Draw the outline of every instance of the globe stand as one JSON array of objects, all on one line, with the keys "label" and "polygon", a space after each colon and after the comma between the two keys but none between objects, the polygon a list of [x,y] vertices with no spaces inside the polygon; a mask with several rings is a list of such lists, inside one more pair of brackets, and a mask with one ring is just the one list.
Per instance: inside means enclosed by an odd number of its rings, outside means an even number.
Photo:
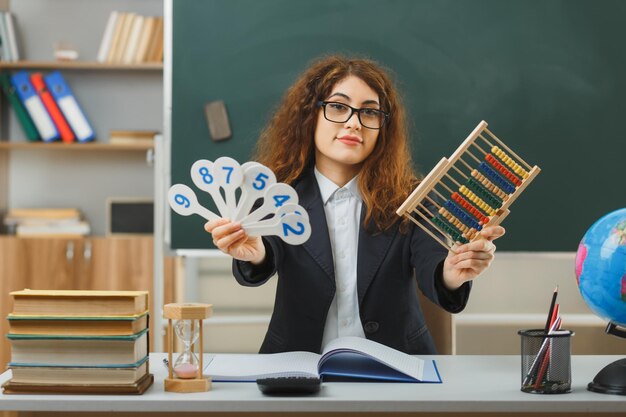
[{"label": "globe stand", "polygon": [[[593,381],[589,383],[587,389],[590,391],[607,394],[618,395],[626,395],[626,358],[615,361],[604,367],[596,376]],[[626,330],[621,329],[613,323],[609,322],[605,332],[622,338],[626,338]]]}]

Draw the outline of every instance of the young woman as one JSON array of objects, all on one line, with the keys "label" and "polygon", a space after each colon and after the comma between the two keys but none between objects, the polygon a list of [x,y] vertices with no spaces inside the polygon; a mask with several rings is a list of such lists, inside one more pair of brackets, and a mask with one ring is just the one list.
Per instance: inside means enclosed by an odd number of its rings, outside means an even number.
[{"label": "young woman", "polygon": [[449,252],[414,224],[394,214],[418,182],[411,168],[404,108],[390,77],[378,64],[369,60],[332,56],[313,63],[287,92],[258,143],[257,160],[274,171],[277,181],[290,183],[298,193],[300,203],[309,213],[312,235],[306,243],[296,246],[288,245],[274,237],[249,237],[238,223],[223,219],[207,223],[205,229],[212,234],[214,245],[234,258],[233,273],[239,283],[248,286],[261,285],[277,272],[278,282],[273,316],[260,353],[302,350],[319,352],[328,341],[341,336],[365,337],[410,354],[435,354],[436,350],[419,306],[416,284],[430,300],[453,314],[465,308],[473,279],[486,269],[494,257],[495,245],[491,242],[505,233],[502,227],[488,227],[481,232],[484,238],[455,248],[455,253]]}]

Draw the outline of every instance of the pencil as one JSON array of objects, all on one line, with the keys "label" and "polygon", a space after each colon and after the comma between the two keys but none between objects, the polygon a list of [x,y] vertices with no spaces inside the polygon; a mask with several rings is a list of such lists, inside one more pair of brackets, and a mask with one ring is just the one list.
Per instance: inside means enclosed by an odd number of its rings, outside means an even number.
[{"label": "pencil", "polygon": [[[541,364],[538,369],[537,376],[535,382],[534,388],[537,389],[540,387],[548,365],[550,360],[551,344],[552,340],[548,340],[548,344],[543,355],[543,360]],[[556,304],[550,325],[550,329],[548,333],[549,334],[560,329],[561,318],[559,316],[559,304]],[[541,348],[537,357],[541,356]]]},{"label": "pencil", "polygon": [[548,348],[549,340],[548,335],[552,334],[552,332],[558,330],[558,326],[560,326],[560,322],[558,323],[554,322],[547,333],[544,337],[541,345],[523,381],[523,385],[531,384],[535,383],[532,381],[535,380],[538,372],[541,359],[545,357],[546,349]]},{"label": "pencil", "polygon": [[536,357],[523,381],[523,385],[526,385],[528,383],[532,383],[533,377],[537,375],[539,362],[538,360],[540,355],[545,352],[540,351],[545,348],[543,347],[547,342],[555,307],[557,295],[558,295],[558,284],[554,290],[552,297],[544,331],[545,336],[538,355]]},{"label": "pencil", "polygon": [[551,301],[550,307],[545,326],[544,331],[547,334],[550,329],[550,327],[557,297],[558,293],[558,285],[557,285],[554,290]]}]

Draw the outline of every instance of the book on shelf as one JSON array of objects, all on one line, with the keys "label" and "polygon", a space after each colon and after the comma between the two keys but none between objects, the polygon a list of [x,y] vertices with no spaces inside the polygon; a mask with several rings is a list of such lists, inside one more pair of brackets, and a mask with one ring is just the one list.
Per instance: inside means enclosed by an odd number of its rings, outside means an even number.
[{"label": "book on shelf", "polygon": [[142,361],[138,362],[137,366],[122,368],[84,367],[76,367],[22,366],[17,365],[11,366],[12,376],[11,381],[15,383],[26,384],[51,385],[109,385],[132,384],[146,375],[149,371],[149,362],[147,356]]},{"label": "book on shelf", "polygon": [[112,368],[135,367],[148,356],[148,328],[140,332],[132,335],[96,336],[36,335],[6,334],[11,346],[11,361],[8,366],[55,366],[78,367],[95,367]]},{"label": "book on shelf", "polygon": [[9,294],[13,297],[13,315],[50,316],[74,316],[83,317],[106,316],[123,317],[141,314],[149,308],[148,291],[90,291],[68,290],[36,290],[26,289],[19,291],[14,291]]},{"label": "book on shelf", "polygon": [[10,75],[7,73],[0,73],[0,85],[4,94],[7,98],[20,123],[26,137],[30,141],[36,141],[40,140],[40,137],[36,127],[24,105],[18,96],[10,80]]},{"label": "book on shelf", "polygon": [[15,62],[19,61],[19,51],[17,45],[16,33],[15,28],[14,16],[11,12],[7,11],[3,13],[6,27],[7,35],[8,39],[7,39],[11,61]]},{"label": "book on shelf", "polygon": [[134,22],[137,15],[136,13],[126,13],[126,17],[123,21],[123,27],[122,25],[119,41],[117,45],[118,48],[114,51],[113,61],[111,62],[117,63],[121,63],[123,59],[124,53],[127,47],[130,35],[131,30]]},{"label": "book on shelf", "polygon": [[56,102],[47,88],[44,81],[42,73],[38,72],[31,74],[30,79],[33,86],[40,98],[53,121],[63,142],[70,143],[74,141],[75,137],[71,129]]},{"label": "book on shelf", "polygon": [[26,222],[18,224],[15,228],[15,235],[22,237],[58,237],[56,238],[65,237],[71,238],[76,237],[86,236],[90,234],[91,230],[89,223],[85,221],[76,221],[72,220],[66,221],[51,221],[34,223],[32,222]]},{"label": "book on shelf", "polygon": [[423,382],[438,383],[442,382],[435,361],[431,359],[420,359],[367,339],[355,337],[342,337],[329,342],[320,355],[310,352],[287,352],[271,354],[246,355],[238,354],[219,354],[214,356],[205,368],[205,373],[211,376],[214,381],[253,381],[262,378],[285,376],[297,376],[320,377],[325,380],[411,382]]},{"label": "book on shelf", "polygon": [[116,52],[119,48],[120,39],[123,28],[125,24],[125,20],[128,18],[129,14],[125,12],[119,12],[118,16],[115,23],[113,30],[112,38],[107,51],[104,51],[103,55],[106,55],[106,59],[105,62],[109,63],[113,63]]},{"label": "book on shelf", "polygon": [[97,61],[101,63],[106,63],[107,59],[108,52],[111,47],[116,26],[120,13],[117,11],[112,11],[110,14],[106,24],[103,36],[100,45],[97,56]]},{"label": "book on shelf", "polygon": [[78,142],[87,142],[95,139],[95,132],[69,86],[62,75],[59,71],[55,71],[45,76],[44,80],[48,89],[56,101],[63,115],[69,124]]},{"label": "book on shelf", "polygon": [[52,219],[40,218],[20,219],[16,219],[8,217],[4,221],[5,227],[6,225],[11,233],[8,234],[16,234],[17,227],[45,227],[49,226],[53,227],[60,228],[67,226],[70,227],[74,225],[78,224],[82,221],[79,219]]},{"label": "book on shelf", "polygon": [[133,64],[148,62],[162,62],[163,46],[163,18],[159,16],[144,16],[136,13],[112,11],[106,23],[97,56],[98,62]]},{"label": "book on shelf", "polygon": [[29,219],[36,219],[65,220],[74,219],[79,220],[81,217],[81,213],[79,209],[75,208],[11,208],[4,219],[26,220]]},{"label": "book on shelf", "polygon": [[7,318],[9,322],[9,333],[14,334],[49,335],[130,335],[135,334],[148,327],[148,311],[137,315],[129,316],[93,316],[89,317],[69,316],[41,316],[9,314]]},{"label": "book on shelf", "polygon": [[152,130],[110,130],[109,142],[110,144],[123,145],[135,145],[139,144],[144,145],[152,145],[154,141],[154,137],[158,134],[158,131]]},{"label": "book on shelf", "polygon": [[46,224],[53,222],[77,222],[81,220],[81,214],[78,209],[68,208],[13,208],[8,211],[3,220],[3,223],[10,228],[14,228],[21,224],[37,225]]},{"label": "book on shelf", "polygon": [[134,59],[138,49],[140,37],[145,18],[140,15],[136,15],[133,19],[132,25],[130,30],[127,44],[123,52],[123,55],[121,61],[125,64],[130,64],[134,63]]},{"label": "book on shelf", "polygon": [[12,60],[9,40],[8,29],[7,31],[6,21],[4,16],[5,12],[0,12],[0,58],[2,61],[11,62]]},{"label": "book on shelf", "polygon": [[164,25],[163,18],[164,17],[160,16],[156,18],[154,33],[150,44],[147,53],[146,62],[162,62],[163,58],[163,47]]},{"label": "book on shelf", "polygon": [[44,142],[50,142],[59,139],[59,133],[53,121],[36,91],[30,81],[30,77],[27,71],[19,71],[10,77],[12,83],[19,97],[34,123],[38,131],[39,135]]},{"label": "book on shelf", "polygon": [[147,53],[149,45],[151,40],[154,35],[155,26],[156,22],[156,17],[152,16],[146,16],[143,23],[139,41],[136,56],[135,54],[133,63],[141,63],[147,61]]},{"label": "book on shelf", "polygon": [[89,234],[90,229],[89,224],[81,220],[81,213],[76,209],[11,209],[8,214],[4,217],[3,222],[7,229],[7,233],[22,236],[81,236]]},{"label": "book on shelf", "polygon": [[132,384],[108,384],[104,385],[86,384],[82,385],[68,384],[37,384],[13,382],[11,379],[2,385],[4,394],[85,394],[108,395],[122,395],[126,394],[133,395],[138,395],[142,394],[153,384],[154,380],[153,375],[148,373]]}]

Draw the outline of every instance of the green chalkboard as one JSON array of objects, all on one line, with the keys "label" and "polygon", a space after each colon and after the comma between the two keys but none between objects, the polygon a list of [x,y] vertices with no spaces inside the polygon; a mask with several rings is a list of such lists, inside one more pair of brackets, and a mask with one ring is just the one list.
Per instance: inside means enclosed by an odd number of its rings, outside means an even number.
[{"label": "green chalkboard", "polygon": [[[336,52],[373,58],[393,71],[411,115],[412,150],[418,171],[426,174],[443,156],[449,156],[481,120],[487,120],[490,130],[528,162],[540,166],[543,171],[515,203],[504,223],[508,234],[498,242],[498,250],[529,251],[574,251],[586,229],[603,214],[626,205],[626,23],[626,1],[618,0],[314,0],[174,0],[173,5],[172,121],[171,181],[193,186],[188,170],[194,161],[228,155],[242,163],[249,160],[259,133],[288,86],[314,57]],[[182,217],[172,213],[171,232],[172,248],[210,248],[211,237],[203,231],[201,217]],[[224,100],[230,119],[232,138],[219,143],[211,140],[204,112],[205,102]],[[201,202],[208,205],[211,199],[201,194]]]}]

